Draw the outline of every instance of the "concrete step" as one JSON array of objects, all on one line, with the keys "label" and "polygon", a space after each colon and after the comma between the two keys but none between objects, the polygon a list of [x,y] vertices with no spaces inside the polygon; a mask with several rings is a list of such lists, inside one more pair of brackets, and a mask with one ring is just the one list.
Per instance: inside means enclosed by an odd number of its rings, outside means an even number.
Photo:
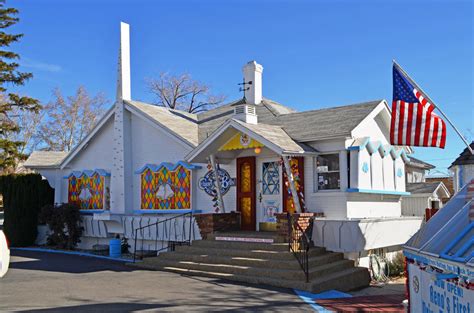
[{"label": "concrete step", "polygon": [[358,289],[363,288],[369,286],[370,282],[370,275],[368,269],[363,267],[353,267],[342,271],[338,271],[328,275],[325,275],[311,281],[311,291],[315,293],[321,292],[333,289],[341,291],[349,291]]},{"label": "concrete step", "polygon": [[[161,253],[158,258],[177,261],[181,260],[217,264],[221,263],[242,266],[261,267],[283,269],[300,269],[300,265],[292,254],[290,253],[291,258],[283,258],[254,257],[245,257],[237,255],[233,256],[218,254],[209,254],[205,251],[201,254],[191,254],[184,251],[179,251],[177,252],[171,252]],[[311,255],[309,259],[309,264],[310,268],[341,260],[343,259],[342,254],[336,253],[325,253],[321,254]]]},{"label": "concrete step", "polygon": [[348,291],[369,286],[370,280],[370,276],[366,268],[351,268],[321,276],[306,283],[304,279],[284,279],[266,276],[261,274],[257,275],[252,275],[236,273],[227,273],[216,270],[208,270],[184,268],[173,264],[167,266],[159,267],[153,264],[140,263],[132,264],[132,266],[153,270],[163,270],[188,275],[216,278],[261,285],[267,285],[271,286],[304,290],[312,292],[321,292],[333,289],[344,291]]},{"label": "concrete step", "polygon": [[213,248],[217,249],[218,248],[246,250],[260,250],[281,251],[288,251],[289,249],[288,244],[282,243],[260,243],[246,242],[230,241],[208,240],[197,240],[192,242],[192,246],[197,247],[209,248]]},{"label": "concrete step", "polygon": [[[203,255],[221,255],[230,256],[251,258],[270,259],[277,259],[286,260],[295,258],[292,253],[287,250],[276,251],[264,249],[227,249],[225,246],[207,247],[206,248],[197,246],[193,244],[192,246],[177,246],[175,252],[188,254]],[[310,257],[320,255],[325,253],[326,251],[324,248],[314,247],[310,249],[309,254]]]},{"label": "concrete step", "polygon": [[222,279],[233,281],[262,285],[266,285],[285,288],[292,288],[304,290],[311,290],[311,284],[303,281],[290,280],[278,279],[270,278],[259,275],[255,276],[242,275],[230,273],[224,273],[216,271],[212,271],[194,270],[186,268],[182,268],[174,266],[170,266],[163,268],[158,269],[157,267],[148,264],[140,263],[131,264],[131,265],[151,270],[163,270],[186,275],[198,276]]},{"label": "concrete step", "polygon": [[215,232],[211,234],[208,235],[208,239],[213,240],[217,237],[230,237],[249,238],[257,238],[270,239],[274,239],[278,238],[278,236],[277,232],[261,232],[243,231],[239,231],[237,232]]},{"label": "concrete step", "polygon": [[[253,276],[254,275],[261,275],[272,278],[290,280],[304,281],[306,278],[303,271],[296,261],[294,266],[290,268],[259,267],[231,264],[225,262],[217,263],[215,259],[213,263],[205,262],[200,262],[194,261],[165,259],[160,257],[151,259],[147,259],[143,263],[147,265],[152,265],[158,269],[162,269],[166,270],[171,267],[210,272],[215,272],[232,274]],[[329,273],[335,272],[347,269],[353,267],[353,262],[344,259],[318,266],[310,267],[309,277],[312,279],[326,275]]]}]

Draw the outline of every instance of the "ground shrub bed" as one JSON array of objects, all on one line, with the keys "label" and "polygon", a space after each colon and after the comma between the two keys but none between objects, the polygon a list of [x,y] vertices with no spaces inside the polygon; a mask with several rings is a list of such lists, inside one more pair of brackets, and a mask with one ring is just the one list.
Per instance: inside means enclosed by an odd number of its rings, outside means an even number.
[{"label": "ground shrub bed", "polygon": [[40,220],[48,226],[50,230],[50,233],[47,239],[48,246],[56,247],[62,249],[74,249],[79,242],[84,228],[81,225],[81,221],[80,208],[76,205],[68,203],[54,206],[52,205],[47,205],[43,207],[39,216]]}]

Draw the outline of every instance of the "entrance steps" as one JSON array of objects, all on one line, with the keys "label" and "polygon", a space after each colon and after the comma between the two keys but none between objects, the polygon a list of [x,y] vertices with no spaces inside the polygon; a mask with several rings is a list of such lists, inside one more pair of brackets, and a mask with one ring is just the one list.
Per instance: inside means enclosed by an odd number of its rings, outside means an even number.
[{"label": "entrance steps", "polygon": [[315,292],[333,289],[347,291],[369,286],[370,278],[367,268],[354,267],[354,262],[343,258],[343,253],[328,252],[324,248],[316,247],[311,248],[309,252],[309,283],[306,283],[305,275],[294,255],[288,249],[288,243],[279,243],[261,242],[255,239],[272,239],[277,237],[270,233],[259,233],[247,234],[239,232],[214,234],[206,240],[193,241],[192,246],[177,246],[175,252],[164,252],[156,257],[146,258],[135,266],[148,269],[170,271],[190,275],[218,278],[241,282],[297,289]]}]

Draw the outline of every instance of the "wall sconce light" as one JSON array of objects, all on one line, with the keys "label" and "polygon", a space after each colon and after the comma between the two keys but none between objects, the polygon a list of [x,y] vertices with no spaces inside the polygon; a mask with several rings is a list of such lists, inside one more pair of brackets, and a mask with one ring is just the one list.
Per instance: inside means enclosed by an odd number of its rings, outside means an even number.
[{"label": "wall sconce light", "polygon": [[256,154],[260,154],[262,150],[260,147],[256,147],[254,150],[254,151]]}]

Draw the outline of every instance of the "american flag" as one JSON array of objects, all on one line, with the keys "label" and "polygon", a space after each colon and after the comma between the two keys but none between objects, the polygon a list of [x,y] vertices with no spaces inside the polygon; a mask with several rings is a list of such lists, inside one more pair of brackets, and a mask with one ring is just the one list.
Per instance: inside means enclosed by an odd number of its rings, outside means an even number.
[{"label": "american flag", "polygon": [[412,146],[435,147],[445,148],[446,139],[446,124],[440,117],[433,112],[435,106],[431,103],[425,97],[400,70],[396,64],[393,65],[393,91],[392,114],[390,136],[391,145]]}]

